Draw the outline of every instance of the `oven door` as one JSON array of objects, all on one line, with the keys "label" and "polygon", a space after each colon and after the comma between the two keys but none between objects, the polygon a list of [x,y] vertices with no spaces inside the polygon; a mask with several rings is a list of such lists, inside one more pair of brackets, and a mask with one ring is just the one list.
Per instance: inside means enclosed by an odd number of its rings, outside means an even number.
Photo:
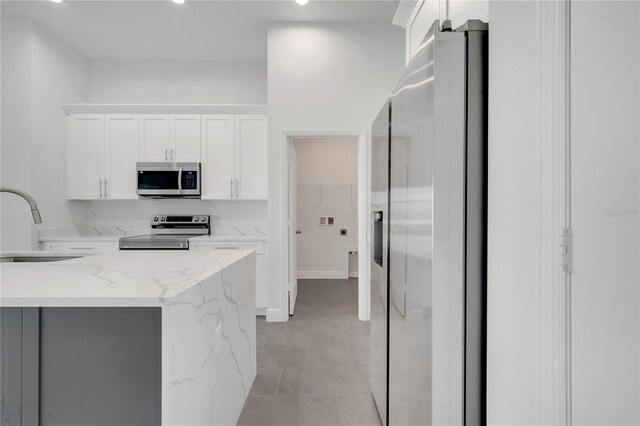
[{"label": "oven door", "polygon": [[140,197],[155,198],[168,198],[172,197],[193,198],[200,198],[201,192],[200,184],[201,182],[200,163],[152,163],[145,162],[141,163],[137,163],[137,193]]}]

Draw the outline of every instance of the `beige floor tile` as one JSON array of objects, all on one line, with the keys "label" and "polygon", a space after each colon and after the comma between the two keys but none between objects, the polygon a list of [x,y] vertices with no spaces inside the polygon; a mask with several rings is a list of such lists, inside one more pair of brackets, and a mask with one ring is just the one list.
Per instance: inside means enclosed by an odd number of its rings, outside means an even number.
[{"label": "beige floor tile", "polygon": [[258,368],[302,368],[307,367],[307,348],[291,347],[262,347],[257,349],[257,364]]},{"label": "beige floor tile", "polygon": [[237,425],[284,426],[296,426],[317,425],[329,426],[340,425],[336,398],[332,396],[314,396],[306,395],[304,396],[249,396],[238,421]]},{"label": "beige floor tile", "polygon": [[341,421],[341,425],[350,426],[377,426],[381,425],[380,418],[372,395],[345,395],[337,397],[340,417]]},{"label": "beige floor tile", "polygon": [[331,348],[318,348],[308,349],[308,362],[310,368],[325,368],[348,367],[360,367],[367,368],[369,365],[369,348],[352,348],[348,347],[338,348],[335,347]]},{"label": "beige floor tile", "polygon": [[258,368],[257,374],[250,392],[250,395],[276,395],[279,381],[282,372],[282,368],[278,368],[264,369]]},{"label": "beige floor tile", "polygon": [[329,334],[322,332],[306,333],[297,332],[293,333],[281,333],[269,334],[264,347],[301,347],[305,348],[318,347],[329,347],[330,345]]},{"label": "beige floor tile", "polygon": [[316,394],[314,395],[330,395],[366,394],[369,392],[367,383],[367,379],[362,368],[305,368],[303,369],[284,369],[283,371],[278,390],[278,395]]}]

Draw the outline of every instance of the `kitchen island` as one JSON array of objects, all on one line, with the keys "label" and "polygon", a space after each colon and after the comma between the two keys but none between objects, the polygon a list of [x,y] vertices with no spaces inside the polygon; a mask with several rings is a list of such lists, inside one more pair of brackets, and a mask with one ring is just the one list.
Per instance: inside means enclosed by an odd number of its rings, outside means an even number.
[{"label": "kitchen island", "polygon": [[[106,424],[235,425],[256,375],[255,286],[255,252],[246,250],[200,250],[196,251],[120,251],[49,263],[4,263],[0,265],[0,301],[3,323],[3,374],[3,391],[19,385],[22,392],[3,392],[2,424],[28,424],[30,419],[39,419],[41,424]],[[22,375],[11,374],[11,362],[19,362]],[[17,321],[21,335],[6,332]]]}]

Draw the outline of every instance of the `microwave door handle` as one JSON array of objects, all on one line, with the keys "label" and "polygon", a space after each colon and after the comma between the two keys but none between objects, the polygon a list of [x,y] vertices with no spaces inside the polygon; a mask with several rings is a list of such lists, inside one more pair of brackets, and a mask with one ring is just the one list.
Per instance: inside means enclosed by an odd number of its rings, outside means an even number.
[{"label": "microwave door handle", "polygon": [[178,188],[180,192],[181,194],[182,192],[182,178],[183,168],[181,167],[179,168],[178,177]]}]

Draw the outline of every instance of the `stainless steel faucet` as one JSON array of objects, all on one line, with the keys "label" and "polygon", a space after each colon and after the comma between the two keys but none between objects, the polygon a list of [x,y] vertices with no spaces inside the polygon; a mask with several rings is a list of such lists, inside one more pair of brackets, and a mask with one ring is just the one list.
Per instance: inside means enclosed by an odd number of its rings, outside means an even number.
[{"label": "stainless steel faucet", "polygon": [[33,197],[26,193],[15,189],[0,186],[0,192],[4,192],[11,193],[15,194],[19,196],[29,203],[31,216],[34,224],[38,224],[42,223],[41,216],[36,202]]}]

